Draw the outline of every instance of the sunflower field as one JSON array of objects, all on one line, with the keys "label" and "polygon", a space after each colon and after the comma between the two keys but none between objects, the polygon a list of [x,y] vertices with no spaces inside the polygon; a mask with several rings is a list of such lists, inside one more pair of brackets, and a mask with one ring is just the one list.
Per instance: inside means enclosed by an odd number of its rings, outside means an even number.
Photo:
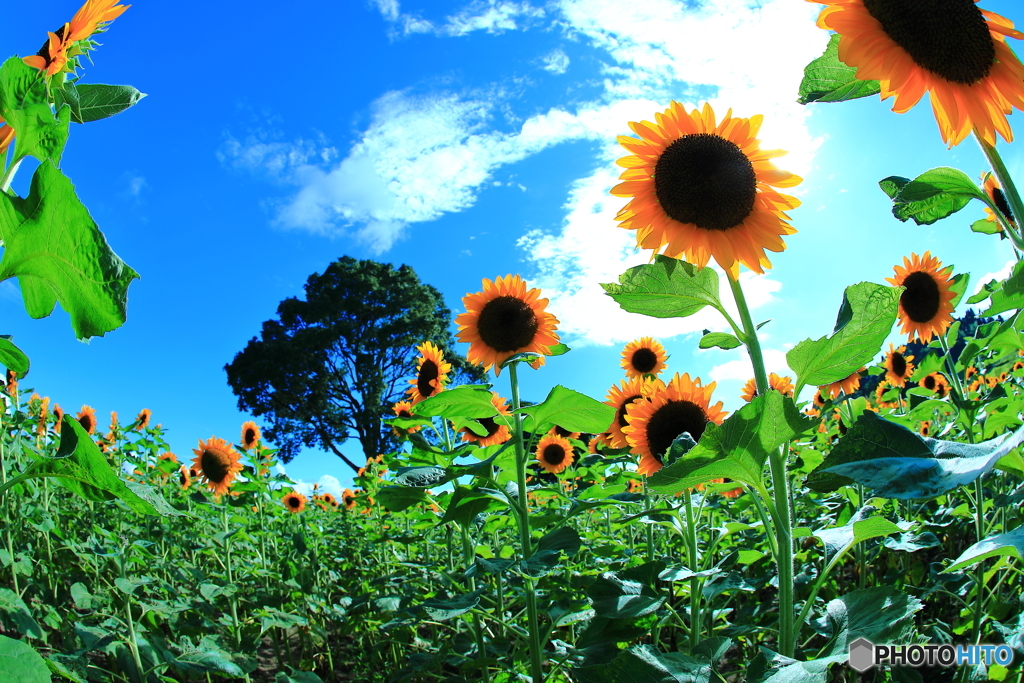
[{"label": "sunflower field", "polygon": [[[149,410],[104,428],[88,405],[72,416],[25,384],[30,359],[7,337],[0,335],[0,361],[7,369],[0,397],[0,682],[270,682],[383,681],[646,683],[1023,680],[1024,672],[1024,282],[1024,204],[996,147],[1014,140],[1007,114],[1024,108],[1024,67],[1006,41],[1024,38],[1009,20],[963,0],[814,0],[823,5],[817,25],[833,32],[827,52],[807,66],[798,96],[803,104],[837,102],[878,94],[902,114],[929,95],[942,141],[952,147],[974,137],[991,165],[979,182],[950,166],[878,182],[897,219],[928,226],[980,200],[988,215],[970,228],[1004,244],[1019,260],[1009,275],[967,294],[970,278],[929,252],[908,254],[885,282],[848,285],[832,326],[788,350],[789,375],[768,372],[740,279],[741,269],[763,274],[786,248],[799,177],[776,166],[757,138],[762,119],[673,102],[620,137],[619,223],[652,258],[602,287],[624,311],[659,318],[683,318],[713,308],[730,332],[705,332],[699,348],[746,349],[752,366],[740,410],[727,412],[714,384],[673,368],[660,341],[641,336],[622,348],[621,367],[594,369],[608,376],[608,394],[595,398],[557,384],[544,396],[521,397],[519,372],[540,372],[568,351],[544,294],[513,273],[484,280],[453,321],[471,361],[494,373],[492,383],[454,386],[443,351],[425,341],[405,400],[389,407],[400,448],[369,459],[343,495],[298,492],[254,421],[242,425],[236,442],[211,434],[186,455],[172,453]],[[1,274],[19,279],[27,313],[42,318],[60,301],[78,338],[97,336],[124,324],[127,287],[138,275],[114,254],[59,166],[70,125],[127,111],[142,95],[131,87],[78,84],[74,69],[97,44],[92,38],[128,8],[111,0],[90,0],[34,55],[0,65],[0,151],[7,152],[0,195]],[[19,197],[10,182],[29,157],[34,168],[30,195]]]}]

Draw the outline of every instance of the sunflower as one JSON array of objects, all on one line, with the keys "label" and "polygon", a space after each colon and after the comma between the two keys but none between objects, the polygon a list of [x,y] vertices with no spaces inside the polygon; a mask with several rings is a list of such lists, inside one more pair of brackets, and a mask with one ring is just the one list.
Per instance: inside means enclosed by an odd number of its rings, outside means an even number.
[{"label": "sunflower", "polygon": [[[994,175],[990,172],[982,173],[983,186],[986,193],[999,212],[1006,221],[1016,227],[1016,221],[1006,197]],[[987,205],[982,209],[986,214],[986,220],[995,224],[1000,231],[1002,231],[1002,225],[995,213]]]},{"label": "sunflower", "polygon": [[[794,389],[791,378],[787,376],[780,376],[775,373],[770,373],[768,378],[770,390],[771,388],[786,396],[792,397]],[[744,386],[741,396],[744,401],[751,402],[756,395],[756,378],[750,378]]]},{"label": "sunflower", "polygon": [[571,432],[558,425],[554,425],[549,432],[549,433],[557,435],[569,440],[575,439],[579,439],[582,433],[578,432]]},{"label": "sunflower", "polygon": [[75,45],[81,41],[86,40],[94,34],[103,30],[103,25],[119,17],[130,5],[114,5],[120,0],[87,0],[83,6],[78,10],[70,22],[63,25],[55,32],[49,34],[48,40],[36,55],[23,58],[24,63],[44,71],[51,76],[62,71],[72,71],[76,65],[76,57],[91,49],[90,45]]},{"label": "sunflower", "polygon": [[[462,437],[464,441],[473,442],[482,447],[504,443],[511,438],[511,431],[507,425],[498,423],[493,417],[476,419],[487,432],[487,436],[480,436],[473,432],[467,427],[462,429]],[[498,410],[499,414],[507,416],[511,415],[505,400],[496,393],[492,391],[491,403]]]},{"label": "sunflower", "polygon": [[1013,365],[1011,370],[1012,372],[1016,372],[1018,370],[1024,369],[1024,362],[1019,361],[1015,361]]},{"label": "sunflower", "polygon": [[675,439],[684,432],[688,432],[695,442],[699,440],[709,422],[721,423],[727,413],[722,410],[722,401],[710,407],[711,394],[717,383],[702,386],[699,377],[691,381],[689,373],[681,376],[677,373],[668,384],[651,393],[648,401],[635,401],[627,406],[627,425],[622,430],[634,452],[641,456],[637,472],[647,475],[652,474],[662,467],[664,455]]},{"label": "sunflower", "polygon": [[934,393],[941,398],[947,394],[949,389],[949,384],[947,378],[942,374],[938,372],[933,372],[924,377],[920,382],[920,386]]},{"label": "sunflower", "polygon": [[536,458],[541,467],[549,473],[557,474],[565,470],[574,460],[573,448],[568,440],[553,433],[549,433],[540,439],[535,452]]},{"label": "sunflower", "polygon": [[626,489],[628,493],[641,493],[643,490],[643,485],[641,481],[637,479],[629,479]]},{"label": "sunflower", "polygon": [[834,400],[839,397],[840,393],[851,394],[859,388],[861,379],[860,374],[866,369],[863,367],[843,379],[833,383],[819,387],[819,392],[822,397],[827,393],[830,398]]},{"label": "sunflower", "polygon": [[884,363],[886,370],[885,379],[893,386],[904,387],[907,380],[914,370],[914,365],[909,361],[913,360],[913,356],[906,354],[906,345],[901,345],[897,350],[891,342],[889,345],[889,351],[886,355]]},{"label": "sunflower", "polygon": [[413,405],[432,396],[443,389],[451,369],[451,364],[445,361],[442,351],[429,340],[415,348],[422,353],[417,362],[417,377],[409,382],[413,386],[406,391],[410,395]]},{"label": "sunflower", "polygon": [[641,377],[648,374],[657,375],[666,369],[666,362],[668,357],[663,346],[651,337],[642,337],[631,342],[625,346],[622,353],[621,364],[628,378]]},{"label": "sunflower", "polygon": [[193,470],[191,470],[184,465],[181,465],[179,469],[179,481],[182,489],[186,490],[190,488],[192,480],[192,474]]},{"label": "sunflower", "polygon": [[550,347],[560,343],[555,331],[559,321],[545,310],[548,300],[538,298],[540,290],[536,288],[527,290],[525,282],[517,274],[494,280],[483,279],[483,291],[462,297],[467,312],[457,316],[458,340],[471,344],[467,357],[471,363],[483,364],[485,371],[494,366],[495,374],[500,374],[500,364],[516,353],[533,353],[545,355]]},{"label": "sunflower", "polygon": [[255,422],[250,420],[243,423],[241,430],[241,436],[240,443],[243,449],[247,451],[257,446],[262,436],[259,426]]},{"label": "sunflower", "polygon": [[[0,128],[0,154],[5,153],[13,140],[15,135],[15,130],[9,125],[5,123]],[[0,116],[0,123],[3,123],[3,118]]]},{"label": "sunflower", "polygon": [[925,420],[921,422],[919,429],[920,436],[929,437],[932,425],[932,422],[928,420]]},{"label": "sunflower", "polygon": [[882,100],[895,95],[893,111],[905,114],[928,92],[943,142],[950,146],[960,144],[972,130],[990,146],[995,145],[996,130],[1008,142],[1014,138],[1006,117],[1014,107],[1024,110],[1024,67],[1005,41],[1005,37],[1024,38],[1024,34],[1014,29],[1011,21],[975,6],[976,0],[931,0],[927,2],[899,2],[895,0],[812,0],[827,5],[819,15],[817,26],[840,33],[839,59],[855,69],[857,80],[880,80]]},{"label": "sunflower", "polygon": [[283,496],[282,503],[291,513],[296,514],[301,512],[306,508],[307,498],[303,495],[293,490]]},{"label": "sunflower", "polygon": [[55,428],[54,426],[55,433],[60,434],[61,430],[62,421],[64,416],[64,411],[58,404],[54,404],[53,416],[55,421]]},{"label": "sunflower", "polygon": [[147,428],[151,419],[152,413],[148,408],[143,408],[137,416],[135,422],[135,429],[141,431]]},{"label": "sunflower", "polygon": [[626,436],[622,429],[628,425],[627,407],[634,402],[646,399],[648,395],[657,389],[664,388],[664,383],[657,379],[647,379],[640,377],[635,377],[631,379],[622,380],[618,385],[613,385],[606,396],[605,404],[616,409],[615,416],[607,431],[608,436],[607,443],[613,448],[625,448],[629,447]]},{"label": "sunflower", "polygon": [[828,399],[823,392],[821,387],[819,387],[818,391],[815,392],[813,399],[813,403],[816,408],[822,408],[825,404]]},{"label": "sunflower", "polygon": [[609,445],[608,441],[609,437],[608,431],[603,433],[592,436],[588,442],[588,452],[593,455],[598,455],[601,449]]},{"label": "sunflower", "polygon": [[802,181],[797,175],[777,169],[770,160],[786,153],[780,150],[760,150],[757,135],[764,117],[733,118],[730,110],[719,124],[709,103],[690,112],[674,100],[668,109],[655,115],[656,122],[629,122],[630,127],[640,138],[619,135],[618,142],[632,154],[616,162],[626,169],[611,194],[632,199],[616,216],[622,228],[636,230],[637,246],[704,266],[713,258],[735,281],[741,264],[758,273],[771,266],[764,249],[780,253],[786,248],[781,236],[797,232],[787,222],[785,211],[801,205],[798,199],[778,193],[773,187],[793,187]]},{"label": "sunflower", "polygon": [[97,423],[94,409],[87,405],[83,405],[81,410],[76,414],[76,418],[88,434],[95,434]]},{"label": "sunflower", "polygon": [[977,375],[979,370],[974,366],[970,366],[965,369],[964,377],[965,381],[970,380],[972,376]]},{"label": "sunflower", "polygon": [[921,256],[912,253],[910,260],[904,256],[904,266],[894,266],[895,277],[885,279],[892,284],[906,288],[899,298],[899,319],[903,326],[902,333],[907,334],[909,340],[918,339],[923,343],[928,343],[935,334],[941,334],[952,322],[952,300],[957,295],[952,289],[952,265],[941,271],[942,264],[927,251]]},{"label": "sunflower", "polygon": [[342,501],[347,511],[355,508],[357,498],[356,493],[349,489],[345,488],[342,494]]},{"label": "sunflower", "polygon": [[244,468],[240,461],[240,454],[225,440],[213,436],[208,441],[200,440],[198,449],[192,449],[196,456],[193,462],[193,467],[200,473],[208,487],[216,496],[227,492],[236,475]]},{"label": "sunflower", "polygon": [[338,502],[336,498],[330,492],[324,492],[319,498],[323,503],[324,505],[333,507],[334,508],[338,507]]},{"label": "sunflower", "polygon": [[[395,403],[391,408],[398,417],[406,418],[410,418],[414,417],[412,411],[413,403],[408,401],[402,401]],[[413,433],[420,430],[420,426],[414,426],[403,430],[396,428],[393,430],[397,436],[400,432],[407,433]]]}]

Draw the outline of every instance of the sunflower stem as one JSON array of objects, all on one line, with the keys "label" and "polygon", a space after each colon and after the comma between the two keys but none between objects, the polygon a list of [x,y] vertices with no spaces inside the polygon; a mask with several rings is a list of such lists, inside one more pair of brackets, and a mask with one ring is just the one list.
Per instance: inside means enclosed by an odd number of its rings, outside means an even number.
[{"label": "sunflower stem", "polygon": [[944,334],[941,333],[937,335],[944,355],[944,361],[955,392],[958,405],[963,405],[965,400],[965,392],[959,376],[956,370],[954,360],[951,355],[950,348]]},{"label": "sunflower stem", "polygon": [[[460,525],[461,536],[463,551],[463,557],[467,573],[475,560],[475,553],[468,527]],[[483,626],[479,615],[475,610],[472,615],[474,635],[478,651],[478,657],[483,660],[487,657],[486,653]],[[470,576],[468,580],[468,587],[471,592],[475,592],[477,588],[476,576]],[[488,683],[490,679],[488,668],[485,664],[480,669],[484,683]]]},{"label": "sunflower stem", "polygon": [[754,370],[757,395],[763,395],[769,389],[769,385],[765,369],[763,357],[756,331],[739,280],[728,277],[729,282],[737,307],[743,328],[744,337],[743,341],[747,348]]},{"label": "sunflower stem", "polygon": [[[975,133],[975,137],[978,142],[1000,184],[1003,192],[1018,224],[1024,219],[1024,204],[1007,169],[994,145],[990,145]],[[1022,249],[1020,236],[1011,232],[1018,249]],[[998,208],[995,215],[999,216]]]},{"label": "sunflower stem", "polygon": [[[686,528],[686,534],[688,561],[691,571],[697,573],[700,569],[699,564],[696,525],[692,504],[692,494],[687,488],[684,492],[684,500],[687,521]],[[701,633],[700,603],[700,578],[695,576],[690,578],[690,625],[689,632],[691,653],[696,648],[700,641]]]},{"label": "sunflower stem", "polygon": [[[517,362],[513,362],[509,367],[515,437],[516,470],[520,511],[518,517],[522,555],[524,561],[533,555],[526,482],[526,468],[527,460],[523,442],[522,413],[515,412],[521,407],[520,402],[517,372]],[[526,597],[531,666],[531,676],[534,683],[543,683],[542,646],[539,629],[537,599],[535,589],[535,581],[532,576],[524,575],[524,585]]]}]

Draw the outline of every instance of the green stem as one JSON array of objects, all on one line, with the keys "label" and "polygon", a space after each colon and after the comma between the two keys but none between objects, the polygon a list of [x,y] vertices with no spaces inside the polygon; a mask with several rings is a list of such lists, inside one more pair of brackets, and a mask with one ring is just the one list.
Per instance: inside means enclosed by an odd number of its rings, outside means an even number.
[{"label": "green stem", "polygon": [[[686,539],[687,543],[688,561],[691,571],[696,572],[700,570],[699,564],[696,525],[696,521],[693,511],[691,491],[687,488],[684,492],[684,503],[686,511],[687,524]],[[701,638],[700,599],[700,579],[695,576],[690,579],[690,625],[689,632],[691,653],[695,650]]]},{"label": "green stem", "polygon": [[[980,643],[981,633],[981,625],[984,614],[985,575],[984,568],[984,563],[979,563],[976,569],[976,599],[974,611],[974,618],[972,643]],[[975,495],[975,517],[976,535],[979,543],[984,539],[984,519],[983,515],[984,501],[984,494],[980,476],[974,481]]]},{"label": "green stem", "polygon": [[[996,148],[975,135],[978,142],[1000,184],[1015,219],[1019,224],[1024,218],[1024,205],[1012,179]],[[1019,236],[1011,232],[1015,244],[1021,250],[1021,240]],[[998,217],[998,209],[995,213]]]},{"label": "green stem", "polygon": [[757,395],[763,395],[769,388],[768,381],[761,349],[754,325],[739,281],[728,278],[733,293],[743,328],[744,339],[754,370]]},{"label": "green stem", "polygon": [[6,170],[0,182],[0,192],[6,193],[9,189],[14,177],[24,158],[23,156],[22,158],[10,165]]},{"label": "green stem", "polygon": [[[473,565],[475,557],[474,547],[470,537],[469,530],[466,526],[460,526],[464,563],[467,570]],[[474,633],[478,651],[478,655],[482,660],[487,658],[483,627],[479,614],[474,611],[472,615]],[[484,665],[479,668],[482,673],[482,680],[486,683],[490,680],[488,668]],[[477,589],[476,579],[474,575],[468,579],[468,586],[471,593]]]},{"label": "green stem", "polygon": [[962,406],[965,400],[965,392],[960,378],[955,366],[955,364],[950,352],[950,349],[944,333],[936,335],[939,341],[944,354],[944,360],[946,365],[947,373],[950,377],[958,404]]}]

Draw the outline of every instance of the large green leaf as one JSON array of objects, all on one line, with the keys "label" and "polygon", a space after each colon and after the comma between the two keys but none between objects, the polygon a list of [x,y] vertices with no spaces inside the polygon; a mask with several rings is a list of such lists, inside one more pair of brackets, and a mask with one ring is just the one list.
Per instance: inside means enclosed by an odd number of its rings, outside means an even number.
[{"label": "large green leaf", "polygon": [[0,264],[0,280],[18,276],[27,312],[35,319],[49,316],[58,300],[69,315],[77,338],[89,338],[115,329],[126,321],[127,286],[139,275],[113,252],[86,209],[79,200],[72,184],[50,161],[41,163],[32,178],[31,190],[27,199],[0,194],[0,234],[5,248]]},{"label": "large green leaf", "polygon": [[463,385],[455,388],[442,391],[416,404],[413,408],[413,414],[421,416],[428,416],[479,418],[494,417],[498,412],[491,401],[492,393],[481,385]]},{"label": "large green leaf", "polygon": [[124,111],[138,103],[146,95],[130,85],[84,84],[78,85],[67,83],[61,88],[54,91],[57,107],[65,104],[70,108],[70,120],[77,123],[85,123],[108,118]]},{"label": "large green leaf", "polygon": [[0,364],[17,374],[19,378],[25,376],[29,369],[30,365],[27,355],[14,344],[10,336],[6,335],[0,335]]},{"label": "large green leaf", "polygon": [[15,131],[15,160],[30,155],[41,161],[52,160],[55,165],[59,165],[68,134],[70,110],[62,110],[58,116],[54,116],[47,93],[46,83],[39,70],[28,66],[19,57],[11,57],[0,66],[0,114]]},{"label": "large green leaf", "polygon": [[993,557],[1007,555],[1020,559],[1024,559],[1024,526],[1020,526],[1012,531],[985,538],[968,548],[948,567],[944,571],[949,572],[962,570],[986,559]]},{"label": "large green leaf", "polygon": [[531,432],[547,431],[549,425],[557,425],[570,432],[600,433],[607,430],[615,417],[615,408],[585,395],[557,384],[542,403],[520,408],[517,412],[530,416],[524,421],[524,429]]},{"label": "large green leaf", "polygon": [[814,531],[812,535],[821,539],[825,546],[827,558],[831,558],[835,553],[844,551],[863,541],[892,534],[899,533],[903,531],[898,525],[881,516],[868,516],[877,509],[868,505],[856,512],[846,525],[839,527],[833,527]]},{"label": "large green leaf", "polygon": [[703,656],[691,657],[681,653],[662,653],[652,646],[643,644],[633,646],[622,652],[609,663],[572,669],[572,679],[581,683],[707,683],[710,679],[713,668],[710,660]]},{"label": "large green leaf", "polygon": [[33,617],[31,611],[19,595],[12,590],[5,588],[0,588],[0,611],[6,619],[12,621],[17,629],[22,635],[38,639],[46,638],[42,628]]},{"label": "large green leaf", "polygon": [[897,314],[898,304],[902,288],[895,288],[868,282],[862,282],[846,288],[839,318],[840,324],[832,335],[815,340],[808,339],[801,342],[787,353],[787,361],[790,367],[798,375],[798,383],[814,385],[824,385],[842,380],[873,360],[891,330]]},{"label": "large green leaf", "polygon": [[923,608],[923,603],[915,597],[909,596],[892,586],[878,586],[854,591],[829,602],[826,607],[826,618],[833,628],[832,646],[828,654],[833,655],[848,654],[848,644],[862,637],[874,643],[913,643],[915,627],[914,614]]},{"label": "large green leaf", "polygon": [[764,464],[769,454],[794,436],[813,426],[814,421],[801,413],[790,398],[770,389],[764,396],[758,396],[727,418],[721,426],[709,422],[698,444],[674,463],[662,468],[648,479],[649,485],[660,493],[669,494],[679,492],[715,478],[725,477],[756,486],[761,486]]},{"label": "large green leaf", "polygon": [[377,490],[377,500],[385,509],[391,512],[400,512],[408,508],[421,503],[429,502],[429,498],[422,487],[400,486],[383,486]]},{"label": "large green leaf", "polygon": [[605,291],[626,311],[659,318],[686,317],[696,313],[708,305],[721,309],[721,304],[718,297],[719,281],[717,273],[711,268],[699,269],[692,264],[658,254],[652,263],[631,268],[619,276],[619,283],[601,284]]},{"label": "large green leaf", "polygon": [[847,65],[838,58],[839,34],[832,34],[824,54],[811,62],[804,68],[804,76],[800,84],[797,102],[804,105],[814,102],[840,102],[869,96],[880,93],[880,85],[878,81],[868,80],[857,80],[856,75],[856,68]]},{"label": "large green leaf", "polygon": [[47,666],[43,658],[30,646],[24,642],[0,635],[0,668],[4,673],[4,677],[8,680],[20,683],[50,683],[51,677]]},{"label": "large green leaf", "polygon": [[444,621],[461,615],[469,611],[478,604],[484,589],[479,589],[473,592],[449,598],[433,598],[425,601],[419,605],[430,619],[438,621]]},{"label": "large green leaf", "polygon": [[582,545],[582,541],[577,531],[571,527],[563,526],[547,534],[540,539],[536,551],[524,563],[524,567],[527,573],[536,577],[545,574],[556,566],[562,552],[570,556],[575,555]]},{"label": "large green leaf", "polygon": [[592,602],[592,606],[598,616],[613,619],[626,619],[644,616],[659,609],[667,598],[655,586],[658,576],[665,568],[665,564],[659,560],[621,570],[601,573],[586,591]]},{"label": "large green leaf", "polygon": [[974,198],[985,200],[985,195],[967,175],[957,169],[946,167],[938,167],[930,170],[911,180],[893,175],[879,182],[880,186],[893,201],[893,215],[902,222],[912,218],[918,225],[931,224],[963,208]]}]

